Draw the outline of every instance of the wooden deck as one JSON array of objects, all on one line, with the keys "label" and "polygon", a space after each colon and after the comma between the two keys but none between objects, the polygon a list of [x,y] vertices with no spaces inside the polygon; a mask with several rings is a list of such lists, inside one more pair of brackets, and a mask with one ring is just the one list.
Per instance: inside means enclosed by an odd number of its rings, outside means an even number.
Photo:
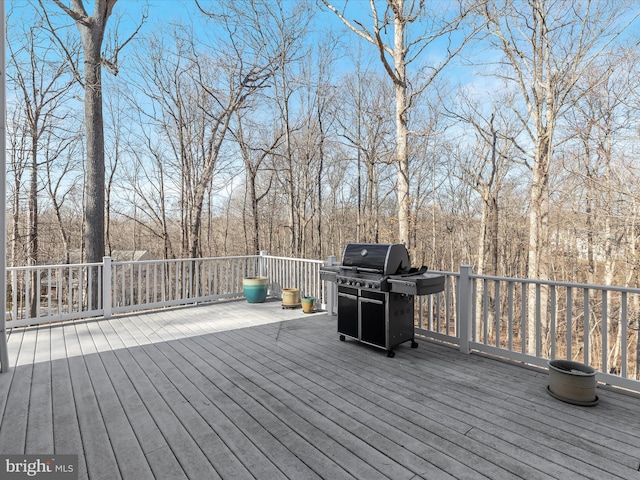
[{"label": "wooden deck", "polygon": [[417,350],[402,344],[392,360],[384,352],[351,341],[339,342],[334,317],[321,313],[303,315],[300,310],[283,310],[276,301],[254,306],[239,301],[117,317],[110,320],[75,322],[13,330],[8,340],[13,369],[0,377],[0,454],[79,454],[79,477],[94,479],[280,479],[440,479],[455,478],[480,479],[640,479],[640,397],[599,387],[600,404],[591,408],[567,405],[546,393],[547,373],[475,355],[464,355],[451,348],[421,340]]}]

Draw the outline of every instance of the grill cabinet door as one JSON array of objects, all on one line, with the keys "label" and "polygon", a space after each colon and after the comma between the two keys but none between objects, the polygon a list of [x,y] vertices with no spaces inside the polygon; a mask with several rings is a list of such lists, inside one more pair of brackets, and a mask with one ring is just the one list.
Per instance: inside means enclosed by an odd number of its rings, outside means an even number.
[{"label": "grill cabinet door", "polygon": [[361,341],[369,343],[383,348],[387,348],[387,333],[386,310],[385,294],[374,292],[363,292],[360,300]]},{"label": "grill cabinet door", "polygon": [[338,317],[337,321],[338,325],[338,333],[359,339],[358,304],[357,295],[357,291],[358,290],[346,287],[338,287]]}]

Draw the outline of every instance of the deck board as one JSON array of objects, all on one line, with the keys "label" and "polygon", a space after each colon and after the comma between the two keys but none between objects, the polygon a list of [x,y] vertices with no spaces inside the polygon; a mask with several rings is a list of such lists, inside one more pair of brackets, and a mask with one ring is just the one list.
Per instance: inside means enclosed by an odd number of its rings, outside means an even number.
[{"label": "deck board", "polygon": [[589,409],[561,403],[546,393],[547,375],[544,371],[477,355],[464,355],[449,347],[420,340],[417,350],[401,344],[394,359],[387,358],[385,352],[351,341],[339,342],[334,317],[281,309],[276,301],[254,306],[234,301],[112,318],[15,329],[9,335],[9,353],[14,368],[0,376],[0,453],[79,454],[79,478],[168,479],[305,479],[322,478],[393,479],[446,478],[469,479],[640,479],[640,396],[599,387],[600,404]]},{"label": "deck board", "polygon": [[[574,451],[569,456],[563,453],[564,449],[570,447],[571,438],[567,439],[563,433],[558,434],[560,440],[554,443],[554,428],[543,430],[537,429],[541,422],[550,418],[543,415],[533,419],[529,415],[529,410],[540,404],[550,404],[554,409],[556,401],[542,392],[546,381],[539,378],[540,374],[524,373],[538,385],[532,388],[527,383],[521,394],[526,396],[519,399],[516,393],[512,394],[514,381],[509,388],[501,385],[503,376],[497,376],[488,383],[486,376],[486,367],[474,373],[474,368],[452,369],[449,362],[442,362],[428,352],[422,365],[423,379],[430,379],[437,388],[428,387],[430,382],[420,382],[418,378],[408,387],[425,398],[436,400],[429,405],[444,416],[451,415],[460,420],[467,421],[470,428],[466,435],[492,446],[497,451],[508,451],[510,456],[541,470],[544,475],[558,478],[568,474],[572,471],[580,473],[585,478],[602,478],[603,472],[598,472],[602,457],[594,460],[595,465],[589,465],[585,460],[586,452]],[[416,368],[409,373],[402,371],[396,374],[403,378],[415,377]],[[584,434],[574,426],[565,435]],[[375,370],[384,369],[391,375],[395,369],[390,369],[385,365],[378,365]],[[552,426],[558,423],[558,418],[552,417]],[[615,470],[615,463],[604,466]],[[497,362],[491,360],[491,366],[498,367]],[[513,401],[518,401],[519,405],[514,410]],[[445,349],[439,353],[450,354]],[[608,446],[603,452],[609,453]],[[572,405],[567,408],[576,410]],[[625,445],[619,445],[624,451]],[[473,360],[478,364],[477,357]]]}]

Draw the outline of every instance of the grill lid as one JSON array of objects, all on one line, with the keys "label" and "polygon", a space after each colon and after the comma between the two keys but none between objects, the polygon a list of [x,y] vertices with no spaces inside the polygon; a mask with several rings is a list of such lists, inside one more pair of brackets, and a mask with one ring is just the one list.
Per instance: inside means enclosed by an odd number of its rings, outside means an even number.
[{"label": "grill lid", "polygon": [[408,272],[410,268],[410,263],[408,251],[403,244],[379,244],[357,243],[350,243],[345,245],[345,247],[342,258],[342,266],[355,268],[355,269],[374,272],[386,275],[398,274]]}]

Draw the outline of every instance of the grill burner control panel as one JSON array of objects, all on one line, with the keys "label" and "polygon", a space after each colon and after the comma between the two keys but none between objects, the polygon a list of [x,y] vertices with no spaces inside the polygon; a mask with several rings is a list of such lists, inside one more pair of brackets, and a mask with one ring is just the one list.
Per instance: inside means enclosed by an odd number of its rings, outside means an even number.
[{"label": "grill burner control panel", "polygon": [[385,278],[382,278],[378,275],[352,274],[347,275],[337,275],[336,282],[338,285],[349,286],[357,288],[382,291],[388,291],[388,284]]}]

